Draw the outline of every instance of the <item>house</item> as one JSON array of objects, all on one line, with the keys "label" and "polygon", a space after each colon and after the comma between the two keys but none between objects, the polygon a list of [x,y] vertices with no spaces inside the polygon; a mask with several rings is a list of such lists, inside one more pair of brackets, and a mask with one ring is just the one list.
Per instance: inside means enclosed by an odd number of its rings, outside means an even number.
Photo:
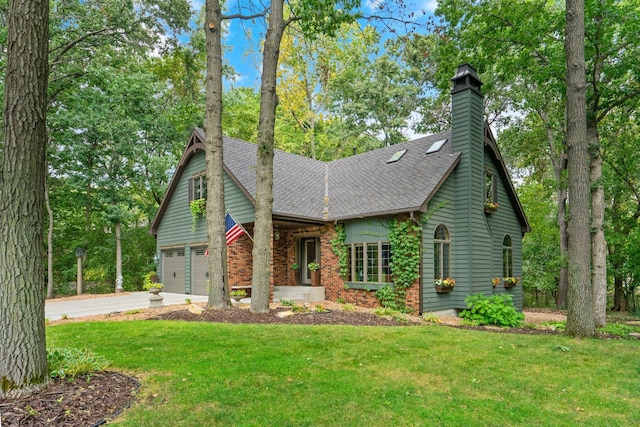
[{"label": "house", "polygon": [[[394,248],[390,238],[390,223],[415,224],[418,249],[412,265],[418,274],[406,291],[406,305],[420,313],[465,308],[464,299],[469,294],[511,293],[516,306],[522,308],[522,285],[509,288],[502,282],[504,277],[521,277],[521,240],[529,226],[491,131],[484,119],[481,83],[474,68],[464,64],[452,79],[452,130],[326,163],[281,151],[275,152],[271,293],[273,300],[289,297],[304,300],[339,299],[367,306],[380,305],[375,291],[392,283],[391,261]],[[204,217],[192,218],[188,203],[206,195],[204,136],[202,130],[196,129],[191,136],[150,230],[157,235],[158,273],[168,292],[207,294],[206,226]],[[224,138],[225,207],[252,235],[254,216],[256,145],[232,138]],[[230,286],[250,286],[252,273],[252,239],[245,235],[227,247]],[[449,277],[455,279],[455,287],[449,292],[439,293],[434,281]],[[312,272],[306,267],[312,260],[320,264],[320,287],[311,287]],[[301,267],[296,270],[289,268],[295,263]]]}]

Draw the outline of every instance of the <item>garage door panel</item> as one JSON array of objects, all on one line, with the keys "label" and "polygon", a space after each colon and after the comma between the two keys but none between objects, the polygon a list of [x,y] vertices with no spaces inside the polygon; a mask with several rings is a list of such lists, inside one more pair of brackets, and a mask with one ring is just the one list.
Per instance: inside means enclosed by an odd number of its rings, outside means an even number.
[{"label": "garage door panel", "polygon": [[197,295],[208,295],[207,285],[208,287],[208,259],[205,254],[206,250],[205,246],[200,248],[192,248],[191,253],[192,254],[191,261],[191,265],[192,273],[191,277],[192,283],[192,294]]},{"label": "garage door panel", "polygon": [[185,252],[183,249],[175,250],[166,250],[162,251],[163,257],[163,269],[162,280],[165,292],[178,293],[185,293]]}]

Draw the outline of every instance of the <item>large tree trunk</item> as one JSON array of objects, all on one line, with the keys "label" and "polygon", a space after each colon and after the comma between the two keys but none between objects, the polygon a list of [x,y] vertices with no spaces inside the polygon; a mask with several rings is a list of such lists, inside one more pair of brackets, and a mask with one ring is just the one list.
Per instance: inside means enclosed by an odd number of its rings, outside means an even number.
[{"label": "large tree trunk", "polygon": [[50,299],[54,297],[53,268],[53,236],[54,218],[53,211],[50,206],[49,195],[48,187],[46,183],[46,176],[45,179],[45,203],[48,214],[48,222],[47,245],[47,298]]},{"label": "large tree trunk", "polygon": [[263,55],[263,67],[261,81],[261,92],[257,155],[256,189],[252,284],[253,285],[250,309],[253,312],[269,312],[272,245],[273,172],[274,140],[275,114],[277,104],[276,83],[280,44],[285,27],[283,15],[283,0],[271,0],[271,5]]},{"label": "large tree trunk", "polygon": [[24,395],[43,386],[48,380],[45,334],[44,309],[45,292],[44,283],[44,264],[43,215],[45,176],[46,125],[48,30],[48,0],[14,1],[9,2],[6,75],[5,80],[4,123],[2,159],[0,166],[0,397]]},{"label": "large tree trunk", "polygon": [[115,224],[116,250],[116,283],[115,292],[119,293],[123,291],[123,285],[122,262],[121,234],[121,225],[119,222]]},{"label": "large tree trunk", "polygon": [[206,96],[205,136],[207,179],[207,197],[206,216],[208,243],[208,269],[209,273],[208,302],[208,307],[223,308],[231,306],[228,286],[225,286],[227,257],[225,230],[225,209],[223,167],[222,99],[222,64],[221,41],[221,26],[222,18],[219,0],[207,0],[205,25],[207,61]]},{"label": "large tree trunk", "polygon": [[565,37],[567,100],[567,145],[569,180],[570,212],[568,223],[569,245],[569,275],[568,304],[566,333],[571,336],[586,337],[595,335],[591,282],[590,199],[590,182],[589,178],[590,164],[587,135],[586,116],[586,97],[584,43],[584,2],[579,0],[567,0],[566,5],[566,33]]},{"label": "large tree trunk", "polygon": [[568,242],[569,240],[567,228],[567,214],[566,210],[567,204],[567,190],[564,188],[559,188],[557,192],[558,196],[558,219],[560,238],[560,254],[562,263],[560,268],[558,290],[556,297],[556,304],[558,308],[565,308],[567,303],[568,283],[568,267],[567,263],[568,257]]},{"label": "large tree trunk", "polygon": [[607,245],[604,232],[604,218],[605,210],[604,187],[601,181],[602,177],[602,159],[599,147],[599,137],[596,124],[591,122],[587,126],[587,138],[591,154],[590,171],[591,193],[591,230],[592,282],[594,313],[594,322],[596,327],[602,327],[606,325],[607,289]]},{"label": "large tree trunk", "polygon": [[616,276],[614,279],[614,300],[613,304],[612,311],[617,311],[621,312],[627,310],[626,296],[624,292],[623,281],[621,277]]}]

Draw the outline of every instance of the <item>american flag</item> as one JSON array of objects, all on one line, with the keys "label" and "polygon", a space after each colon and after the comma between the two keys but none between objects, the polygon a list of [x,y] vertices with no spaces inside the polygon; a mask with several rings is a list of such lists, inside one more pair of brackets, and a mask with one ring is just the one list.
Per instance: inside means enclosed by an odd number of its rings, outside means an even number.
[{"label": "american flag", "polygon": [[232,216],[228,212],[225,217],[226,235],[226,245],[229,245],[239,238],[245,231],[240,225],[236,223]]}]

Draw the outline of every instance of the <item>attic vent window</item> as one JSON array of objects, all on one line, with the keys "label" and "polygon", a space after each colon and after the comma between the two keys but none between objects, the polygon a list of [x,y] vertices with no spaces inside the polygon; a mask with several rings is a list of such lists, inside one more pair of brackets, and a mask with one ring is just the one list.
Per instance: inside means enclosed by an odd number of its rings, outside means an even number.
[{"label": "attic vent window", "polygon": [[407,151],[407,149],[396,152],[387,162],[387,164],[393,163],[398,161]]},{"label": "attic vent window", "polygon": [[433,153],[439,151],[444,144],[449,140],[447,139],[442,139],[444,140],[439,140],[434,142],[431,146],[426,152],[425,154],[428,154]]}]

